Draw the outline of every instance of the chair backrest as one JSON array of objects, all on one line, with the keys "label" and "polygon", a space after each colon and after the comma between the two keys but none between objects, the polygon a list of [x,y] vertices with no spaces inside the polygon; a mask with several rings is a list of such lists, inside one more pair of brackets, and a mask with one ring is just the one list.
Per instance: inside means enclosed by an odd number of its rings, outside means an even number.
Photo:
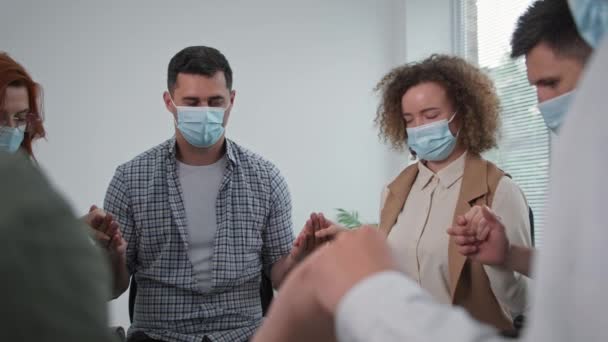
[{"label": "chair backrest", "polygon": [[137,285],[134,274],[130,279],[129,295],[128,308],[130,321],[131,323],[133,322],[135,301],[137,293]]},{"label": "chair backrest", "polygon": [[262,308],[263,316],[265,316],[269,308],[271,303],[274,296],[274,291],[271,279],[262,271],[262,276],[260,288],[260,293]]},{"label": "chair backrest", "polygon": [[[535,234],[534,215],[531,207],[528,204],[529,213],[529,217],[530,229],[531,241],[533,247],[535,244]],[[512,177],[510,174],[506,173],[505,172],[505,176],[512,178]]]},{"label": "chair backrest", "polygon": [[530,229],[532,246],[536,245],[535,244],[535,236],[534,219],[534,215],[532,210],[531,207],[527,207],[529,208],[529,213]]},{"label": "chair backrest", "polygon": [[[260,288],[260,293],[262,308],[263,315],[265,316],[267,312],[272,300],[274,296],[274,290],[270,278],[262,271],[262,276]],[[128,308],[130,321],[133,322],[134,312],[134,307],[137,294],[137,283],[134,274],[130,280],[129,295]]]}]

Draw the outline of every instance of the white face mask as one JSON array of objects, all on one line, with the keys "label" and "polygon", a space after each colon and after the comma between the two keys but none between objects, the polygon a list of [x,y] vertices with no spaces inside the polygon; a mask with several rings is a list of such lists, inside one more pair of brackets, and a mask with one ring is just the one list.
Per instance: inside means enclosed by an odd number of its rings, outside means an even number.
[{"label": "white face mask", "polygon": [[568,0],[569,7],[580,34],[592,48],[598,48],[601,41],[605,33],[608,29],[608,0]]},{"label": "white face mask", "polygon": [[212,146],[219,141],[224,132],[223,122],[226,109],[222,107],[202,107],[176,106],[171,97],[172,104],[177,108],[177,127],[188,143],[196,147],[205,148]]},{"label": "white face mask", "polygon": [[457,140],[458,134],[453,135],[449,127],[449,123],[455,118],[456,111],[449,120],[445,119],[430,123],[419,127],[407,128],[407,133],[408,137],[407,142],[408,146],[414,151],[419,159],[430,161],[439,161],[447,159],[454,150]]},{"label": "white face mask", "polygon": [[546,125],[552,131],[557,134],[560,128],[569,109],[570,105],[576,91],[570,91],[559,96],[543,102],[538,104],[538,108],[542,115]]},{"label": "white face mask", "polygon": [[10,127],[0,126],[0,149],[10,153],[14,153],[18,150],[22,143],[24,138],[24,129],[17,127]]}]

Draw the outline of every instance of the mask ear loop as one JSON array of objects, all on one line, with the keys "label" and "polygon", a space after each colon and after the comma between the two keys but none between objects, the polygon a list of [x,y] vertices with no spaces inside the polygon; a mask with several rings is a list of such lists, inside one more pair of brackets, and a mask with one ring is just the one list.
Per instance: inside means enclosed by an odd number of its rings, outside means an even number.
[{"label": "mask ear loop", "polygon": [[[408,145],[408,150],[410,154],[409,156],[409,160],[412,161],[418,160],[417,159],[417,155],[413,149],[411,149]],[[407,127],[407,125],[405,125],[406,127],[404,128],[406,131]],[[406,145],[407,143],[407,137],[406,139]]]},{"label": "mask ear loop", "polygon": [[[453,121],[458,111],[455,111],[452,116],[448,121],[448,125]],[[462,126],[457,132],[455,136],[455,138],[458,138],[459,136],[460,130],[461,132]]]},{"label": "mask ear loop", "polygon": [[169,96],[171,102],[176,109],[177,109],[178,106],[175,103],[173,99],[170,91],[168,89],[167,92]]},{"label": "mask ear loop", "polygon": [[410,156],[410,160],[413,161],[417,160],[417,154],[410,148],[409,147]]},{"label": "mask ear loop", "polygon": [[175,108],[176,110],[176,115],[177,116],[173,117],[174,127],[177,128],[178,126],[178,122],[176,118],[178,115],[178,107],[175,103],[169,90],[167,90],[167,92],[169,96],[171,102]]}]

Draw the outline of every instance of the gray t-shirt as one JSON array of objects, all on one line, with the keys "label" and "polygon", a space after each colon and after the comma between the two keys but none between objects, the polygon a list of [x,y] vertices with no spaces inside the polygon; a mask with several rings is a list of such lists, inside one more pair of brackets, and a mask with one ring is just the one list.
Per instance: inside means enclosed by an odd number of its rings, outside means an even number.
[{"label": "gray t-shirt", "polygon": [[216,201],[223,179],[227,164],[227,160],[225,156],[214,164],[202,166],[196,166],[188,165],[178,161],[178,173],[183,195],[183,200],[186,216],[188,235],[188,255],[193,267],[195,276],[202,291],[207,291],[211,289],[213,283],[212,272],[212,260],[214,248],[215,234],[217,230],[216,211]]}]

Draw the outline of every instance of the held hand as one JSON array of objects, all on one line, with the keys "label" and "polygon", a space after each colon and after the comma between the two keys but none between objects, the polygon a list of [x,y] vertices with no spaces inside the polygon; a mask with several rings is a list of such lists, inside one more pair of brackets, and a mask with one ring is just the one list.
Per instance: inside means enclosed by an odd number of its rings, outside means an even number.
[{"label": "held hand", "polygon": [[318,248],[328,240],[317,236],[317,232],[327,228],[331,223],[331,221],[327,220],[322,213],[312,213],[309,219],[296,239],[290,255],[295,261],[299,262]]},{"label": "held hand", "polygon": [[327,241],[331,241],[335,239],[338,235],[349,230],[349,229],[343,226],[335,224],[332,224],[326,228],[321,230],[316,233],[316,237],[320,239],[324,239]]},{"label": "held hand", "polygon": [[276,297],[262,326],[257,332],[253,342],[273,342],[286,341],[297,342],[320,341],[336,341],[333,320],[337,306],[347,292],[360,281],[372,275],[383,271],[396,269],[396,264],[384,235],[376,229],[368,226],[340,234],[333,243],[325,245],[299,265],[289,276]]},{"label": "held hand", "polygon": [[94,238],[101,247],[107,250],[110,256],[113,260],[120,257],[125,257],[127,242],[123,239],[118,222],[114,220],[113,216],[102,209],[92,204],[88,214],[83,217],[83,221],[90,227],[90,230]]},{"label": "held hand", "polygon": [[451,235],[458,248],[460,253],[474,260],[487,265],[503,266],[507,259],[510,247],[510,244],[506,234],[505,228],[500,219],[491,209],[486,206],[475,206],[464,215],[457,218],[456,225],[448,229],[448,234]]}]

